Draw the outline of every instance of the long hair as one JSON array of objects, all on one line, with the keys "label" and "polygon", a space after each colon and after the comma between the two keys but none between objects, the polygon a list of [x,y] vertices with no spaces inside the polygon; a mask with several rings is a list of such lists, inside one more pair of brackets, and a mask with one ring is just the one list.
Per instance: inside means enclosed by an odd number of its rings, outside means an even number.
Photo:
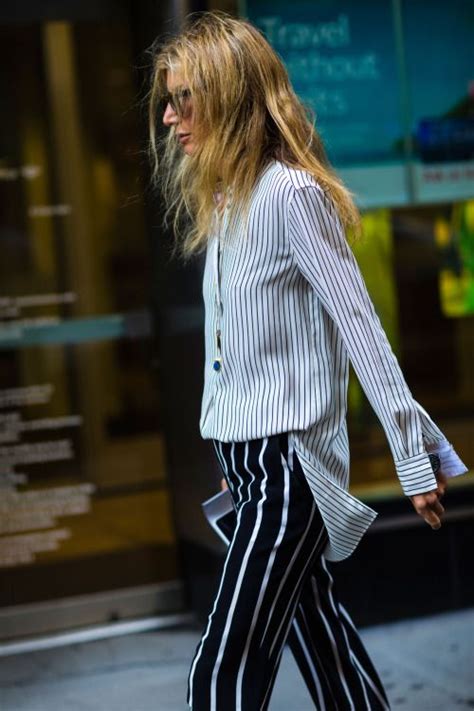
[{"label": "long hair", "polygon": [[[314,177],[334,206],[343,225],[357,233],[360,225],[360,217],[351,195],[329,165],[321,140],[310,117],[310,113],[295,94],[282,61],[259,30],[246,20],[237,19],[219,10],[188,16],[188,26],[176,36],[153,48],[153,66],[149,103],[150,150],[155,184],[162,189],[166,206],[165,223],[172,221],[176,241],[175,246],[184,258],[205,248],[216,216],[215,193],[232,191],[228,218],[232,221],[240,210],[247,211],[253,188],[261,172],[272,159],[280,160],[289,166],[307,171]],[[185,86],[191,90],[193,113],[193,141],[196,147],[191,155],[185,154],[177,143],[174,127],[164,135],[157,129],[161,119],[160,100],[167,91],[167,72],[179,72]]]}]

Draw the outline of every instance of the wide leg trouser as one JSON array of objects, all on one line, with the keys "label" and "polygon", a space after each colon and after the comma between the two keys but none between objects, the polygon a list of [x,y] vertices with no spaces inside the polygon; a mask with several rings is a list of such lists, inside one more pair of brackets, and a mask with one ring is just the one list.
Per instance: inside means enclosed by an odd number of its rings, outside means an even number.
[{"label": "wide leg trouser", "polygon": [[235,513],[222,519],[221,528],[228,536],[230,543],[213,609],[193,659],[188,680],[188,704],[195,711],[262,711],[267,710],[284,646],[288,641],[317,709],[332,711],[389,709],[380,680],[347,613],[337,601],[332,580],[321,554],[327,542],[327,533],[295,452],[288,452],[288,435],[282,434],[242,443],[213,443],[235,504]]}]

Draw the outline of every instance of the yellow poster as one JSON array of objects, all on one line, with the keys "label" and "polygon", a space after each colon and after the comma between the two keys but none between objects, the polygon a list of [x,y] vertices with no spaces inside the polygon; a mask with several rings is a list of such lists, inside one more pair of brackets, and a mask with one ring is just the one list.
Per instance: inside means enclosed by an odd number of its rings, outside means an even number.
[{"label": "yellow poster", "polygon": [[448,317],[460,317],[474,313],[474,201],[453,204],[451,222],[440,216],[435,223],[435,240],[441,255],[441,264],[439,282],[441,304],[444,315]]}]

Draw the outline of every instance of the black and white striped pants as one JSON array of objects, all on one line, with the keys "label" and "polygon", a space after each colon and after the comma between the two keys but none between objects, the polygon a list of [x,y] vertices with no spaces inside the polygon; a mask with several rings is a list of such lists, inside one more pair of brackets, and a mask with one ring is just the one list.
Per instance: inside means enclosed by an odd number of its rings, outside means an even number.
[{"label": "black and white striped pants", "polygon": [[264,711],[268,707],[285,642],[289,645],[303,676],[316,708],[322,711],[368,711],[390,709],[383,687],[346,610],[338,603],[331,576],[321,555],[327,541],[327,533],[300,464],[285,433],[243,443],[225,443],[214,441],[214,447],[235,504],[235,512],[226,516],[222,528],[228,527],[229,546],[212,612],[193,659],[188,680],[188,705],[195,711]]}]

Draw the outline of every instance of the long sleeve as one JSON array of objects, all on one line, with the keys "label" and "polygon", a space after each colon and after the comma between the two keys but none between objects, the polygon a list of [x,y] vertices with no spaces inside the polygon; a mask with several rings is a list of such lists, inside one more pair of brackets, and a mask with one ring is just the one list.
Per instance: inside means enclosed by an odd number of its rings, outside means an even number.
[{"label": "long sleeve", "polygon": [[451,478],[468,472],[467,468],[457,454],[453,447],[430,417],[426,411],[419,403],[415,401],[419,413],[425,448],[430,456],[430,459],[435,456],[435,463],[434,470]]},{"label": "long sleeve", "polygon": [[290,244],[298,267],[315,291],[323,306],[337,325],[357,376],[384,429],[394,460],[396,470],[405,495],[413,495],[436,489],[437,484],[425,444],[440,446],[447,439],[412,396],[367,291],[364,280],[335,211],[321,189],[314,185],[296,188],[288,207],[288,229]]}]

